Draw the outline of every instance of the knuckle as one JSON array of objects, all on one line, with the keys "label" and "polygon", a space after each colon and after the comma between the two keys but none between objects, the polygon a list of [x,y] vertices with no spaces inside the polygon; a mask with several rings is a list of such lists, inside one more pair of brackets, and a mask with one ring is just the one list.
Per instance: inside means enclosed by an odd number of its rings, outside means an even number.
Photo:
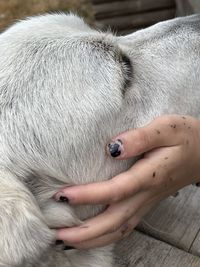
[{"label": "knuckle", "polygon": [[155,120],[156,123],[160,124],[161,123],[165,125],[173,124],[175,120],[175,119],[173,115],[166,115],[168,116],[163,116],[156,119]]},{"label": "knuckle", "polygon": [[109,198],[109,202],[116,202],[120,201],[122,196],[122,192],[121,192],[122,190],[118,184],[116,178],[115,180],[113,179],[111,180],[110,181],[110,188],[112,188],[111,194],[110,194]]},{"label": "knuckle", "polygon": [[[120,201],[126,198],[127,197],[126,186],[122,185],[121,181],[121,177],[116,177],[115,181],[114,178],[112,182],[113,184],[112,189],[112,193],[111,202],[115,203]],[[124,173],[123,175],[125,175]]]},{"label": "knuckle", "polygon": [[124,237],[122,238],[129,236],[133,230],[133,227],[130,225],[132,224],[126,223],[122,225],[119,230],[121,237]]},{"label": "knuckle", "polygon": [[119,226],[117,223],[113,223],[115,224],[110,225],[107,230],[104,234],[110,234],[116,232],[118,230]]},{"label": "knuckle", "polygon": [[[139,191],[140,185],[140,181],[130,181],[133,179],[125,180],[128,182],[123,185],[120,183],[116,185],[115,186],[115,191],[112,196],[112,200],[110,200],[114,203],[116,203],[126,199],[131,196],[136,192]],[[132,176],[130,173],[130,177],[132,178]]]},{"label": "knuckle", "polygon": [[149,137],[146,131],[144,130],[146,129],[141,128],[139,130],[138,128],[136,139],[137,140],[134,145],[136,146],[138,152],[143,152],[143,150],[147,147],[149,147],[150,142]]},{"label": "knuckle", "polygon": [[118,202],[123,198],[121,193],[117,194],[115,194],[112,199],[113,204],[114,203]]}]

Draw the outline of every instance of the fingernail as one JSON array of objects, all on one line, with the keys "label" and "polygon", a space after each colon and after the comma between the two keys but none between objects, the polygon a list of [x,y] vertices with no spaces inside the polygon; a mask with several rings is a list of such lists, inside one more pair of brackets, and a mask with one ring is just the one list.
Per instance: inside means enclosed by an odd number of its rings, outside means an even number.
[{"label": "fingernail", "polygon": [[117,140],[108,144],[107,149],[108,147],[108,152],[112,157],[116,157],[120,156],[123,152],[123,144],[121,140],[119,139],[117,139]]},{"label": "fingernail", "polygon": [[76,248],[69,246],[65,246],[63,250],[71,250]]},{"label": "fingernail", "polygon": [[58,193],[54,195],[55,200],[60,202],[64,202],[68,203],[69,201],[69,200],[65,195],[64,196],[62,192],[58,192]]},{"label": "fingernail", "polygon": [[65,243],[61,240],[56,240],[55,245],[61,245]]}]

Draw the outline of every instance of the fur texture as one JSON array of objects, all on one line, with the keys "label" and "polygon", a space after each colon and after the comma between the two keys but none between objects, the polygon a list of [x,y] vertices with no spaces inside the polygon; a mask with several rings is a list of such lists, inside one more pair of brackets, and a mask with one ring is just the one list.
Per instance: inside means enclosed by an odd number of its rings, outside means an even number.
[{"label": "fur texture", "polygon": [[80,224],[83,219],[93,216],[101,211],[105,207],[97,206],[71,207],[66,204],[55,202],[52,197],[60,188],[67,185],[80,184],[108,179],[130,167],[136,160],[117,161],[110,159],[105,152],[105,145],[111,137],[125,130],[143,125],[160,115],[169,113],[188,114],[199,118],[200,108],[200,56],[200,15],[192,16],[159,23],[149,28],[124,37],[117,37],[109,33],[102,33],[90,28],[79,18],[73,15],[58,14],[35,17],[19,22],[0,35],[0,237],[0,267],[35,267],[109,267],[113,266],[112,247],[83,251],[65,251],[54,245],[55,239],[53,228]]}]

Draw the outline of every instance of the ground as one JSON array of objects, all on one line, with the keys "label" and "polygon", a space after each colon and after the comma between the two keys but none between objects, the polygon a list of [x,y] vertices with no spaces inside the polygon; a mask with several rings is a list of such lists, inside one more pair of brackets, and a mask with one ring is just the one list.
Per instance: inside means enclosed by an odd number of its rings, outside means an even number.
[{"label": "ground", "polygon": [[92,5],[90,4],[90,0],[67,0],[69,1],[63,0],[30,0],[26,1],[22,0],[0,0],[0,32],[6,28],[14,22],[19,19],[29,16],[39,14],[46,12],[59,11],[61,10],[66,11],[70,10],[75,11],[87,19],[87,21],[91,23],[93,20],[93,16]]}]

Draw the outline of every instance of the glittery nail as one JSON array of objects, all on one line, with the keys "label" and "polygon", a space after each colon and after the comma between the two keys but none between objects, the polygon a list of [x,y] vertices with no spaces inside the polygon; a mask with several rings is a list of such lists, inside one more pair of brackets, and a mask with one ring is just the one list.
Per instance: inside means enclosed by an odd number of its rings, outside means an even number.
[{"label": "glittery nail", "polygon": [[121,140],[119,139],[117,139],[117,140],[108,144],[108,151],[112,157],[117,157],[121,155],[123,151],[123,144]]}]

